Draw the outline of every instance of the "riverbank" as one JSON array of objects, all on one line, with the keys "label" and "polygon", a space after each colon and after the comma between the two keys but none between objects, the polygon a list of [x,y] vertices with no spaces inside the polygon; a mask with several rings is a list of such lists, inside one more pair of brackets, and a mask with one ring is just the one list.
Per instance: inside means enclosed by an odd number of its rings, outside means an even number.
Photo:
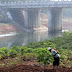
[{"label": "riverbank", "polygon": [[2,35],[6,34],[4,35],[9,34],[13,34],[18,33],[23,31],[22,28],[17,25],[4,24],[0,24],[0,35]]},{"label": "riverbank", "polygon": [[[21,33],[25,31],[28,32],[33,32],[33,29],[29,29],[29,30],[22,27],[18,25],[14,25],[6,24],[0,24],[0,35],[5,34],[10,34],[17,33]],[[69,21],[65,20],[67,21],[63,20],[62,29],[63,30],[72,31],[72,22],[70,21]],[[34,28],[34,31],[48,31],[48,25],[47,23],[46,25],[47,21],[44,21],[44,25],[43,23],[39,28]]]},{"label": "riverbank", "polygon": [[[33,29],[26,29],[18,25],[14,25],[6,24],[0,24],[0,35],[2,35],[6,34],[4,35],[9,34],[21,33],[25,31],[28,32],[33,32]],[[48,29],[48,28],[42,25],[42,26],[38,28],[34,28],[34,31],[47,31]]]}]

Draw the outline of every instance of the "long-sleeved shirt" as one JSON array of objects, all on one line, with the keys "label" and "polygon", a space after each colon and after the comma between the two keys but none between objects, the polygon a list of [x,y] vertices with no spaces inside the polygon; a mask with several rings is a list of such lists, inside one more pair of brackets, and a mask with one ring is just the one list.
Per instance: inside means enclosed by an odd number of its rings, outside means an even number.
[{"label": "long-sleeved shirt", "polygon": [[56,57],[60,57],[60,56],[57,52],[56,50],[52,49],[51,51],[52,55],[56,58]]}]

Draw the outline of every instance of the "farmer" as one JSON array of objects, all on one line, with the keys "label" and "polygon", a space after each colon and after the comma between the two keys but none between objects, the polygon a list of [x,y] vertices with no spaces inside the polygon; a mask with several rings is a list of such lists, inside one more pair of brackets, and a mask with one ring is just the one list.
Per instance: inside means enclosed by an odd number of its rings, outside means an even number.
[{"label": "farmer", "polygon": [[48,51],[50,51],[51,52],[54,59],[53,64],[53,69],[55,69],[56,65],[58,68],[59,64],[59,56],[60,58],[59,53],[56,49],[51,49],[51,47],[48,47]]}]

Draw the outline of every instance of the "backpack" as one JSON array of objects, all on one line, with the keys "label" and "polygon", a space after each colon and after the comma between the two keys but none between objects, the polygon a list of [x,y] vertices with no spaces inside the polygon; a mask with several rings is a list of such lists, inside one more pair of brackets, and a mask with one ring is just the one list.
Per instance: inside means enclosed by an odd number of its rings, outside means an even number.
[{"label": "backpack", "polygon": [[59,54],[59,53],[55,48],[54,50]]}]

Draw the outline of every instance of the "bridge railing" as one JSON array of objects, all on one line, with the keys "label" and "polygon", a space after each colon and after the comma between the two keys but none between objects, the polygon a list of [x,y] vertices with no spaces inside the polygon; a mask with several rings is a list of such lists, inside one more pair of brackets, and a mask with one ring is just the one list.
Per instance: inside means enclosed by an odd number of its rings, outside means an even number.
[{"label": "bridge railing", "polygon": [[15,8],[13,7],[18,8],[34,8],[38,7],[36,8],[41,7],[66,7],[64,6],[68,7],[72,7],[72,0],[51,0],[49,1],[45,0],[44,2],[40,1],[42,2],[38,1],[21,1],[15,2],[17,1],[13,2],[8,2],[0,3],[0,6],[3,6],[9,8]]},{"label": "bridge railing", "polygon": [[59,1],[64,2],[69,2],[70,1],[71,3],[72,0],[43,0],[45,1],[42,0],[40,1],[19,1],[7,2],[0,2],[0,4],[15,4],[13,3],[17,4],[20,3],[18,4],[23,3],[42,3],[55,2],[61,2]]},{"label": "bridge railing", "polygon": [[41,1],[21,1],[15,2],[17,1],[13,2],[0,2],[0,4],[40,4],[38,3],[42,4],[47,3],[51,3],[54,2],[52,3],[56,2],[59,3],[57,2],[61,3],[59,2],[64,3],[62,2],[66,3],[69,2],[67,3],[72,2],[72,0],[50,0],[48,1],[44,0],[46,1],[41,2],[43,1],[39,2]]}]

